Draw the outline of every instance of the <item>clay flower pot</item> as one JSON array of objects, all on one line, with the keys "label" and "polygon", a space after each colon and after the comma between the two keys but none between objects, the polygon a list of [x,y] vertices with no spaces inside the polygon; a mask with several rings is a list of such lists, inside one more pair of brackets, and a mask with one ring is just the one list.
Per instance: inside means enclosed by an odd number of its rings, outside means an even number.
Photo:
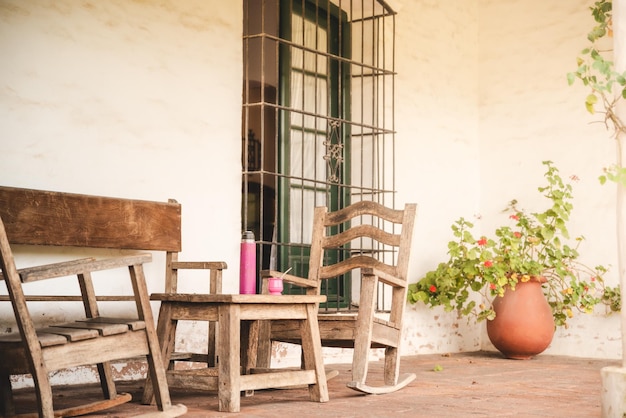
[{"label": "clay flower pot", "polygon": [[494,301],[493,305],[496,316],[494,320],[487,321],[487,330],[490,341],[505,357],[513,359],[529,359],[545,350],[551,343],[555,329],[555,324],[551,309],[543,293],[541,285],[547,280],[543,277],[538,277],[526,282],[518,282],[514,291],[507,288],[503,297],[498,296]]}]

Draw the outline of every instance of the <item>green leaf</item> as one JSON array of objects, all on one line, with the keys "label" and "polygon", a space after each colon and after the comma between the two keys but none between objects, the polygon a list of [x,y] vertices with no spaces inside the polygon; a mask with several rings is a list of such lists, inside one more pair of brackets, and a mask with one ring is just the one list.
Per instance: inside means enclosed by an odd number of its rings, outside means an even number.
[{"label": "green leaf", "polygon": [[586,99],[586,103],[592,104],[592,105],[597,103],[598,99],[596,95],[594,94],[589,94]]}]

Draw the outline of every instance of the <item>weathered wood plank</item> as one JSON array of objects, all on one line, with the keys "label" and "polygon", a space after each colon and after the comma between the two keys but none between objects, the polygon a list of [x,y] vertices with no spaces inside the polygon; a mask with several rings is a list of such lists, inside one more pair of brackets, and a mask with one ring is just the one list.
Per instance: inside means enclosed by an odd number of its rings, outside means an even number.
[{"label": "weathered wood plank", "polygon": [[[112,399],[107,399],[77,406],[55,410],[55,417],[71,417],[84,415],[96,412],[115,407],[128,402],[132,399],[132,395],[123,392]],[[25,414],[20,414],[18,418],[39,418],[39,413],[27,413]]]},{"label": "weathered wood plank", "polygon": [[129,331],[128,324],[117,324],[97,323],[77,321],[77,322],[66,323],[58,325],[61,327],[69,328],[88,329],[95,330],[102,336],[108,336],[112,335],[121,334]]},{"label": "weathered wood plank", "polygon": [[70,246],[124,249],[181,251],[181,208],[179,204],[171,202],[166,203],[38,190],[0,186],[0,216],[3,220],[10,242],[14,244]]},{"label": "weathered wood plank", "polygon": [[250,295],[228,294],[218,294],[218,295],[187,293],[152,293],[149,298],[154,301],[161,301],[165,300],[175,302],[212,303],[235,303],[243,305],[262,304],[273,304],[271,305],[284,304],[320,303],[326,301],[326,295]]},{"label": "weathered wood plank", "polygon": [[96,338],[99,336],[99,332],[97,330],[89,329],[81,329],[58,326],[53,326],[49,327],[43,328],[37,331],[43,332],[49,334],[53,334],[60,335],[66,338],[71,342],[94,338]]},{"label": "weathered wood plank", "polygon": [[216,391],[218,388],[218,373],[217,368],[205,368],[207,369],[191,370],[171,370],[167,372],[167,381],[169,386],[174,387],[183,387],[187,389],[211,391]]},{"label": "weathered wood plank", "polygon": [[101,317],[85,319],[78,322],[86,322],[92,324],[124,324],[128,326],[132,331],[136,331],[140,330],[145,329],[146,325],[144,321],[138,319],[126,318]]},{"label": "weathered wood plank", "polygon": [[[66,337],[58,334],[47,333],[41,330],[37,330],[37,337],[42,348],[43,347],[48,347],[54,345],[60,345],[65,344],[68,342]],[[12,343],[21,344],[22,339],[19,333],[12,333],[10,334],[5,334],[0,336],[0,342],[7,343]]]},{"label": "weathered wood plank", "polygon": [[127,267],[130,265],[136,265],[146,263],[153,259],[150,253],[117,257],[99,260],[94,260],[84,259],[81,263],[69,262],[70,263],[63,262],[51,264],[34,269],[22,269],[20,273],[21,282],[25,283],[53,278],[76,275],[87,272],[93,272],[117,268]]},{"label": "weathered wood plank", "polygon": [[148,347],[145,333],[141,331],[137,332],[128,332],[105,337],[101,336],[97,338],[75,342],[67,344],[48,347],[43,353],[43,357],[48,370],[56,370],[83,364],[92,364],[108,362],[122,358],[128,358],[145,355],[148,351]]},{"label": "weathered wood plank", "polygon": [[[25,295],[25,300],[28,302],[82,302],[83,300],[82,296],[72,295]],[[96,296],[96,300],[105,302],[128,301],[135,301],[135,296],[119,295],[115,295],[113,296]],[[0,295],[0,302],[10,302],[10,297],[6,295]]]},{"label": "weathered wood plank", "polygon": [[315,370],[290,370],[285,372],[278,371],[269,373],[244,375],[240,376],[240,390],[256,390],[270,387],[271,388],[277,388],[301,385],[304,384],[316,384]]}]

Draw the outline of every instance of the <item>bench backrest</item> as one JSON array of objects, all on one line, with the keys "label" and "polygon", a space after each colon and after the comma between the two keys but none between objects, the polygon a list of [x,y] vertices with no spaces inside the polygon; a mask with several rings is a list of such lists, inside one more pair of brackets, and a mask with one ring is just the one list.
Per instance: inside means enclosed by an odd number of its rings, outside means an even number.
[{"label": "bench backrest", "polygon": [[124,249],[181,252],[181,205],[175,201],[161,202],[96,196],[0,186],[0,217],[4,223],[10,244],[43,245]]},{"label": "bench backrest", "polygon": [[[160,251],[166,251],[164,292],[177,293],[179,270],[209,270],[208,286],[202,291],[214,294],[222,293],[222,271],[228,267],[223,261],[178,261],[178,253],[182,250],[181,227],[181,205],[171,198],[168,202],[161,202],[119,198],[0,186],[0,219],[4,224],[9,244],[58,246]],[[209,326],[208,357],[209,364],[215,364],[215,324],[211,322]],[[77,296],[29,295],[26,300],[83,300]],[[105,296],[97,300],[127,300],[128,296]],[[8,301],[8,296],[0,295],[0,301]],[[4,277],[0,271],[0,281]]]}]

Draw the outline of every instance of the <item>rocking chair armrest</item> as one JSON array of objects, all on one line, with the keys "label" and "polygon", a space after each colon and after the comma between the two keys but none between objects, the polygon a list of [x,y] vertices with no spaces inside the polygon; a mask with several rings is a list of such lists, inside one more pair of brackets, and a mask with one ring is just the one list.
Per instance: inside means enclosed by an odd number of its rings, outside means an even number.
[{"label": "rocking chair armrest", "polygon": [[60,277],[75,275],[84,273],[137,265],[146,263],[152,260],[151,253],[117,257],[100,260],[89,258],[56,263],[26,268],[18,270],[22,282],[24,283]]},{"label": "rocking chair armrest", "polygon": [[264,283],[265,284],[270,277],[283,277],[283,281],[289,283],[306,288],[317,288],[318,284],[316,281],[299,277],[294,275],[286,274],[278,271],[270,270],[262,270],[261,273],[261,277]]},{"label": "rocking chair armrest", "polygon": [[[88,262],[94,261],[94,258],[85,258],[83,259],[79,259],[68,261],[61,262],[30,267],[18,269],[17,271],[22,277],[31,275],[36,272],[40,271],[44,271],[58,267],[65,267],[73,265],[82,265]],[[0,280],[4,280],[3,272],[0,272]]]},{"label": "rocking chair armrest", "polygon": [[373,275],[377,277],[379,281],[394,287],[407,287],[407,281],[399,278],[393,275],[387,273],[378,269],[372,268],[366,268],[362,270],[362,275],[366,276],[367,275]]}]

